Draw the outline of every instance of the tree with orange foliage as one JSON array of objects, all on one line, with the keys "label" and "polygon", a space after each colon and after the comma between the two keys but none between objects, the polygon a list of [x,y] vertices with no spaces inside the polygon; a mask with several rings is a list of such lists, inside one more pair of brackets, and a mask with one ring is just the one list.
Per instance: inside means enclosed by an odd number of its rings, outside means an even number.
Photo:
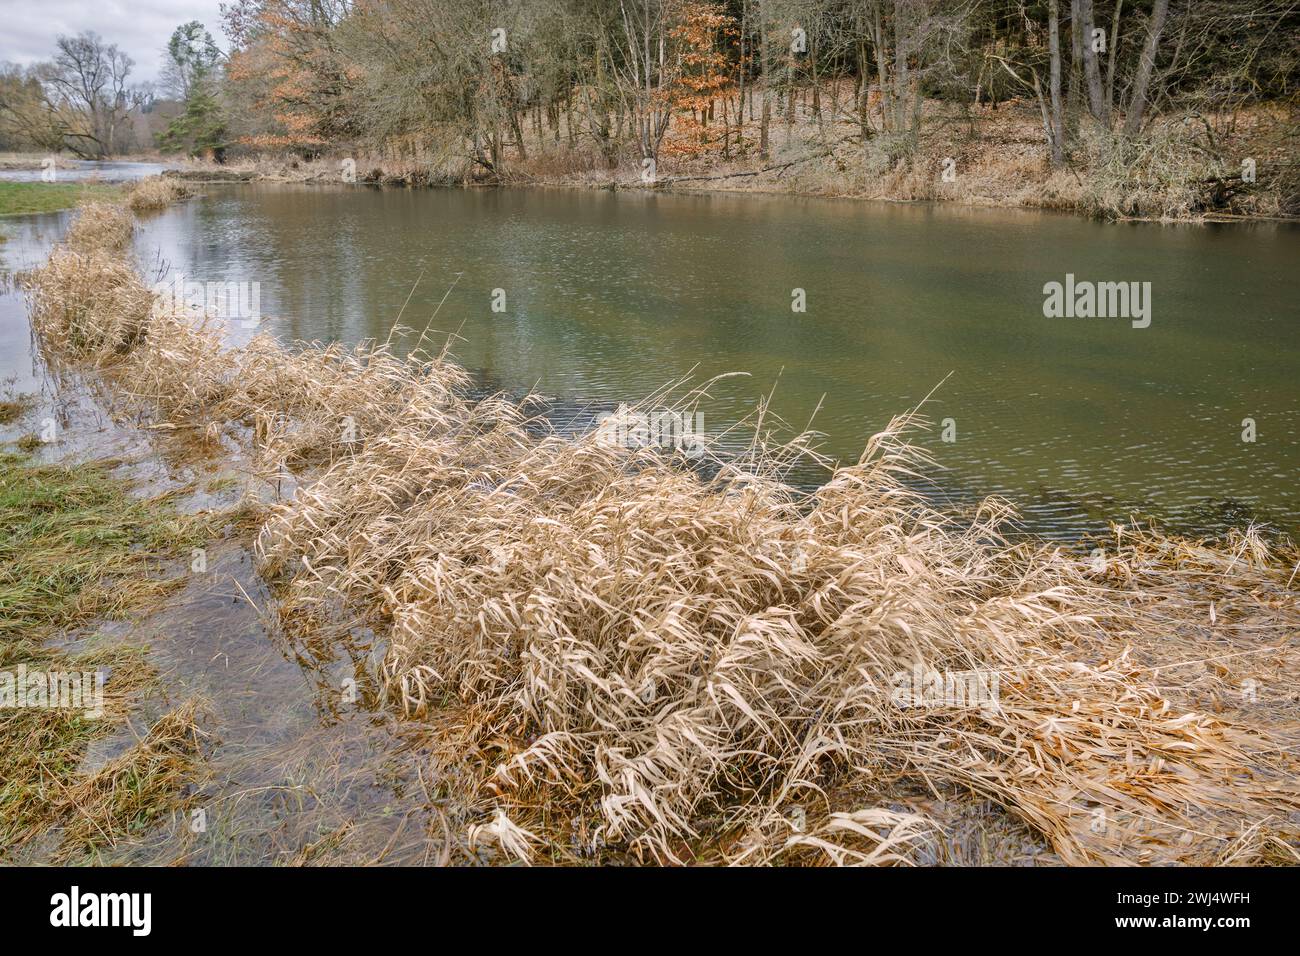
[{"label": "tree with orange foliage", "polygon": [[353,139],[357,135],[356,112],[348,102],[362,71],[347,61],[336,39],[335,30],[358,4],[347,0],[238,0],[221,6],[225,27],[234,44],[227,68],[227,79],[269,122],[260,130],[241,136],[240,143],[261,147],[285,147],[307,152]]},{"label": "tree with orange foliage", "polygon": [[667,154],[687,157],[700,155],[710,148],[709,128],[715,119],[715,103],[723,103],[723,154],[729,154],[730,132],[727,99],[734,86],[727,47],[734,44],[738,33],[735,19],[726,14],[720,4],[711,0],[695,0],[682,8],[678,25],[669,33],[680,45],[680,71],[670,95],[672,107],[684,113],[679,117],[675,136],[663,146]]}]

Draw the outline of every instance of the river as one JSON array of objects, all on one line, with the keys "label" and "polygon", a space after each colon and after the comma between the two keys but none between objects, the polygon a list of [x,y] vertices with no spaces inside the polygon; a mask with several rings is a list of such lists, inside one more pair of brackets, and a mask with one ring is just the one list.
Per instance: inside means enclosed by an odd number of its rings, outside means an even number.
[{"label": "river", "polygon": [[162,164],[125,161],[107,161],[75,160],[63,158],[59,167],[19,169],[0,169],[0,181],[25,182],[46,181],[60,183],[86,182],[125,183],[160,174],[165,168]]},{"label": "river", "polygon": [[[635,401],[674,380],[745,372],[714,384],[700,414],[705,432],[722,434],[770,395],[772,412],[800,429],[811,420],[826,456],[855,461],[869,436],[932,393],[924,411],[936,426],[916,439],[937,461],[925,484],[940,498],[966,503],[995,492],[1013,501],[1031,532],[1069,541],[1138,513],[1199,535],[1260,519],[1294,535],[1300,528],[1300,384],[1300,230],[1290,226],[1111,224],[1046,212],[724,194],[696,195],[542,189],[420,190],[274,185],[205,186],[203,195],[144,221],[135,245],[150,277],[183,273],[188,280],[258,283],[263,329],[287,338],[356,340],[387,335],[400,313],[403,325],[458,333],[452,353],[488,387],[551,395],[561,417]],[[1046,283],[1135,282],[1147,316],[1051,317],[1044,314]],[[61,215],[7,220],[0,255],[12,266],[34,258],[63,227]],[[27,339],[12,301],[0,313],[1,362],[22,376]],[[822,476],[810,465],[793,476],[810,485]],[[236,322],[232,340],[251,334]]]}]

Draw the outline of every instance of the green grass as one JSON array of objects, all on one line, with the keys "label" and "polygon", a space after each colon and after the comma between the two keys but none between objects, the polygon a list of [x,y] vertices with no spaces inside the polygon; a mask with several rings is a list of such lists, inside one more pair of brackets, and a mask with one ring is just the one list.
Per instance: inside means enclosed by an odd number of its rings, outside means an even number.
[{"label": "green grass", "polygon": [[149,560],[180,553],[197,539],[198,521],[176,516],[165,500],[142,500],[131,495],[125,484],[107,474],[112,462],[67,467],[26,463],[20,455],[0,455],[0,649],[4,642],[68,626],[93,616],[110,616],[164,592],[167,583],[149,572]]},{"label": "green grass", "polygon": [[87,183],[0,182],[0,216],[52,212],[73,207],[83,200],[115,200],[123,195],[123,188],[116,185]]},{"label": "green grass", "polygon": [[[124,643],[66,652],[44,640],[55,632],[157,603],[175,586],[150,568],[161,557],[185,555],[202,537],[202,519],[178,516],[166,498],[146,500],[133,496],[127,483],[110,475],[112,461],[66,467],[34,464],[18,454],[0,454],[0,669],[12,673],[21,664],[34,671],[79,673],[107,669],[105,717],[91,718],[81,712],[47,708],[0,708],[0,860],[12,859],[9,851],[54,826],[72,827],[86,806],[95,810],[96,832],[76,835],[72,846],[90,846],[104,836],[156,818],[172,801],[173,759],[161,764],[169,771],[164,776],[137,770],[134,759],[106,766],[107,777],[82,777],[80,769],[90,743],[116,731],[135,702],[158,678],[142,647]],[[115,786],[133,774],[149,785],[126,786],[130,800],[115,792]],[[145,753],[141,766],[148,770],[158,762]]]}]

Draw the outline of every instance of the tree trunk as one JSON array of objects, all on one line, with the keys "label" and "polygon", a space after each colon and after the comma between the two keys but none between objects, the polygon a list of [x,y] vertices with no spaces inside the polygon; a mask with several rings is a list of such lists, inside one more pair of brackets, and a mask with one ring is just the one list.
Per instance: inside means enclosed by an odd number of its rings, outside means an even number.
[{"label": "tree trunk", "polygon": [[738,146],[743,153],[744,129],[744,111],[746,88],[745,82],[747,69],[745,61],[746,49],[747,3],[742,2],[739,30],[739,65],[737,110],[736,110],[738,134],[737,141]]},{"label": "tree trunk", "polygon": [[1116,0],[1116,4],[1109,41],[1106,86],[1105,94],[1108,111],[1114,108],[1114,86],[1117,51],[1120,40],[1120,22],[1123,0]]},{"label": "tree trunk", "polygon": [[907,130],[907,101],[910,86],[909,75],[907,43],[901,7],[895,6],[895,64],[894,87],[894,105],[896,112],[894,127],[898,131]]},{"label": "tree trunk", "polygon": [[1075,128],[1084,98],[1083,93],[1083,53],[1082,4],[1081,0],[1070,0],[1070,24],[1071,58],[1067,100],[1068,116],[1071,129]]},{"label": "tree trunk", "polygon": [[516,139],[518,155],[519,161],[527,161],[528,157],[525,140],[523,125],[520,121],[519,115],[513,107],[508,110],[512,131]]},{"label": "tree trunk", "polygon": [[873,3],[872,8],[873,21],[872,26],[873,43],[876,61],[878,87],[881,99],[882,127],[889,129],[893,109],[893,105],[888,86],[887,57],[879,3]]},{"label": "tree trunk", "polygon": [[787,83],[785,109],[786,141],[787,145],[791,141],[796,109],[795,84],[795,62],[794,53],[790,52],[788,56]]},{"label": "tree trunk", "polygon": [[723,146],[722,155],[724,160],[730,160],[730,131],[729,108],[729,98],[724,95],[722,99],[723,139]]},{"label": "tree trunk", "polygon": [[1134,136],[1140,131],[1146,106],[1147,95],[1157,56],[1159,44],[1168,11],[1169,0],[1155,0],[1147,37],[1141,56],[1135,80],[1133,93],[1123,130],[1126,136]]},{"label": "tree trunk", "polygon": [[1081,23],[1084,64],[1090,112],[1094,118],[1109,128],[1110,122],[1109,113],[1104,98],[1098,51],[1094,50],[1094,40],[1093,5],[1092,0],[1078,0],[1082,19]]},{"label": "tree trunk", "polygon": [[817,56],[817,49],[816,34],[814,34],[810,47],[812,91],[812,107],[813,115],[820,127],[822,121],[819,81],[820,77]]},{"label": "tree trunk", "polygon": [[1059,29],[1059,7],[1058,0],[1049,0],[1049,39],[1050,73],[1049,80],[1051,133],[1050,137],[1051,161],[1054,166],[1061,166],[1064,161],[1064,127],[1063,106],[1061,96],[1061,63]]}]

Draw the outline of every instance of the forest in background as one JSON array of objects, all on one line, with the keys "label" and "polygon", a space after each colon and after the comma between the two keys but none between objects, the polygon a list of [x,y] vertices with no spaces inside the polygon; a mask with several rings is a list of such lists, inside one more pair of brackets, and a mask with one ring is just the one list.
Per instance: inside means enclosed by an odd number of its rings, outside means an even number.
[{"label": "forest in background", "polygon": [[[1011,183],[1068,170],[1086,192],[1080,169],[1093,177],[1094,192],[1119,185],[1121,194],[1099,202],[1142,211],[1153,188],[1156,206],[1222,206],[1265,185],[1272,191],[1269,213],[1296,213],[1294,157],[1296,53],[1300,43],[1300,6],[1285,0],[1150,0],[1010,2],[1006,0],[239,0],[222,6],[225,48],[197,21],[180,26],[167,43],[168,75],[150,88],[129,85],[130,60],[95,36],[61,37],[54,61],[0,75],[0,149],[68,149],[88,157],[148,147],[219,162],[257,154],[357,157],[361,178],[491,182],[610,178],[730,180],[812,163],[826,180],[860,179],[840,192],[869,192],[870,177],[893,176],[892,188],[919,199],[951,182],[959,162]],[[122,142],[132,114],[160,111],[152,143]],[[983,139],[996,158],[961,159],[959,146]],[[1061,181],[1062,205],[1081,204]]]}]

